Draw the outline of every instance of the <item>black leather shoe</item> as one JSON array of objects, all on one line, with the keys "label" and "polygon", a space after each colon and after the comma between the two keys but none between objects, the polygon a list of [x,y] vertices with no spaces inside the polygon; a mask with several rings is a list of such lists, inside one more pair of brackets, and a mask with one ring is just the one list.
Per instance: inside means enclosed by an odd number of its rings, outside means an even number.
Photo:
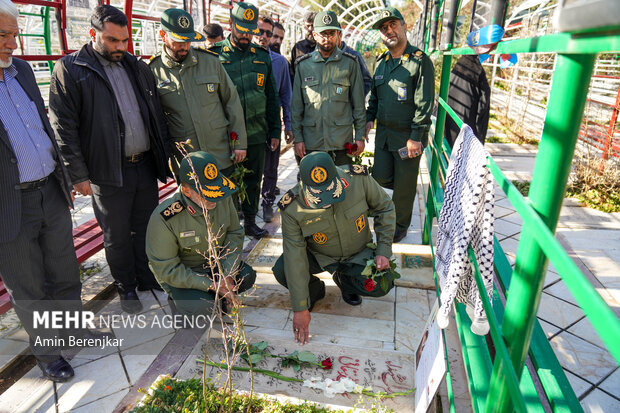
[{"label": "black leather shoe", "polygon": [[326,293],[325,287],[325,283],[322,281],[321,280],[322,287],[317,297],[312,301],[310,306],[308,310],[310,311],[308,312],[312,312],[314,307],[316,303],[325,297],[325,291]]},{"label": "black leather shoe", "polygon": [[48,363],[44,363],[38,360],[37,359],[37,363],[46,378],[52,381],[60,383],[65,382],[69,380],[74,377],[74,371],[70,364],[62,357],[59,357],[59,359]]},{"label": "black leather shoe", "polygon": [[255,220],[255,216],[249,216],[249,215],[245,217],[244,223],[244,227],[245,235],[253,237],[259,239],[265,237],[268,233],[268,231],[261,228],[256,225]]},{"label": "black leather shoe", "polygon": [[131,291],[119,292],[121,302],[121,306],[122,310],[126,312],[131,314],[135,314],[141,311],[143,307],[138,297],[136,292],[133,290],[129,290]]},{"label": "black leather shoe", "polygon": [[348,304],[352,306],[356,306],[361,304],[362,302],[362,298],[360,295],[356,294],[342,292],[342,297],[344,301]]},{"label": "black leather shoe", "polygon": [[280,195],[281,193],[281,192],[280,188],[276,186],[274,192],[275,195]]},{"label": "black leather shoe", "polygon": [[400,242],[407,234],[407,230],[406,229],[404,230],[396,228],[394,235],[393,242],[396,243]]},{"label": "black leather shoe", "polygon": [[267,205],[263,207],[263,220],[267,223],[272,222],[274,217],[274,214],[273,207],[269,205]]}]

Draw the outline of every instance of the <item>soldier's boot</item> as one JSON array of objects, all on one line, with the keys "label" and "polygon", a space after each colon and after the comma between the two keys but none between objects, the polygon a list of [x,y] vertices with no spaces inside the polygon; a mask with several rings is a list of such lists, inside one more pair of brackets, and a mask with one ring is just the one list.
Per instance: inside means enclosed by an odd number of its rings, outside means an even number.
[{"label": "soldier's boot", "polygon": [[268,231],[261,228],[256,225],[255,220],[255,215],[245,215],[244,223],[244,227],[245,235],[253,237],[259,239],[264,237],[268,235]]},{"label": "soldier's boot", "polygon": [[274,214],[273,207],[270,205],[266,205],[264,206],[263,207],[263,220],[267,223],[272,222],[274,218]]},{"label": "soldier's boot", "polygon": [[362,297],[359,295],[354,293],[350,293],[342,291],[342,297],[344,301],[348,304],[352,306],[356,306],[361,304],[362,302]]},{"label": "soldier's boot", "polygon": [[407,229],[403,229],[396,227],[393,239],[393,243],[397,243],[401,241],[407,234]]}]

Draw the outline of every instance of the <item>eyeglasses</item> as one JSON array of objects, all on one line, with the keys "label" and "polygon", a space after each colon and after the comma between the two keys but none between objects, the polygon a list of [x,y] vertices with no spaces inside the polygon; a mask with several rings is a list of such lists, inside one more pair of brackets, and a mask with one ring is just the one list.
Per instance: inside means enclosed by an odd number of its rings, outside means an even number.
[{"label": "eyeglasses", "polygon": [[318,33],[320,32],[314,32],[317,33],[320,37],[325,38],[329,38],[337,36],[339,32],[336,30],[325,30],[325,31]]},{"label": "eyeglasses", "polygon": [[268,30],[259,29],[259,36],[262,36],[264,34],[269,38],[271,38],[273,34],[273,32]]}]

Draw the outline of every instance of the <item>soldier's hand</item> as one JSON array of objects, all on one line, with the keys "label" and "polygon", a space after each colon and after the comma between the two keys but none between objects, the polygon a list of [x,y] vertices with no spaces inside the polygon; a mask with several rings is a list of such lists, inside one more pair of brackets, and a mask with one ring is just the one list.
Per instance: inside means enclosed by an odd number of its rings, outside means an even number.
[{"label": "soldier's hand", "polygon": [[234,162],[235,163],[239,163],[243,161],[246,157],[247,151],[245,150],[234,150],[235,155]]},{"label": "soldier's hand", "polygon": [[295,143],[294,148],[295,153],[299,158],[303,158],[306,154],[305,142],[300,142],[299,143]]},{"label": "soldier's hand", "polygon": [[280,139],[271,138],[270,143],[270,148],[272,152],[276,151],[280,143]]},{"label": "soldier's hand", "polygon": [[365,141],[368,142],[369,140],[369,133],[371,129],[372,129],[374,125],[374,121],[370,121],[366,123],[365,137]]},{"label": "soldier's hand", "polygon": [[377,270],[381,271],[389,268],[389,259],[383,256],[377,255],[374,260],[376,265]]},{"label": "soldier's hand", "polygon": [[292,131],[288,130],[290,131],[285,131],[285,141],[288,145],[289,144],[293,142],[293,135]]},{"label": "soldier's hand", "polygon": [[92,195],[93,193],[90,184],[91,183],[87,180],[73,185],[74,191],[82,195]]},{"label": "soldier's hand", "polygon": [[407,140],[407,144],[408,154],[409,158],[413,158],[421,155],[422,153],[422,146],[421,142],[417,142],[410,139]]},{"label": "soldier's hand", "polygon": [[294,312],[293,323],[293,329],[295,340],[298,343],[303,345],[309,342],[309,325],[311,318],[310,312],[307,310],[302,311]]},{"label": "soldier's hand", "polygon": [[358,156],[363,152],[365,148],[365,144],[364,140],[358,140],[356,141],[355,141],[357,145],[357,149],[353,154],[354,156]]},{"label": "soldier's hand", "polygon": [[217,291],[220,297],[224,298],[231,306],[238,305],[239,301],[236,293],[237,287],[234,278],[230,276],[227,276],[220,279],[219,284],[219,288]]}]

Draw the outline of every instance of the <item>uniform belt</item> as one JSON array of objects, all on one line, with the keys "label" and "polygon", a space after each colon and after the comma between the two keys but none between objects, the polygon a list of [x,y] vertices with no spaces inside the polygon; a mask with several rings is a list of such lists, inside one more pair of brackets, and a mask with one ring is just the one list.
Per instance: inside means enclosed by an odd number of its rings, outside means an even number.
[{"label": "uniform belt", "polygon": [[143,160],[145,156],[146,152],[142,152],[142,153],[133,154],[133,155],[125,157],[125,160],[130,163],[137,163]]},{"label": "uniform belt", "polygon": [[20,189],[23,190],[32,190],[40,188],[46,184],[49,178],[49,176],[47,176],[39,180],[21,183],[20,184]]}]

